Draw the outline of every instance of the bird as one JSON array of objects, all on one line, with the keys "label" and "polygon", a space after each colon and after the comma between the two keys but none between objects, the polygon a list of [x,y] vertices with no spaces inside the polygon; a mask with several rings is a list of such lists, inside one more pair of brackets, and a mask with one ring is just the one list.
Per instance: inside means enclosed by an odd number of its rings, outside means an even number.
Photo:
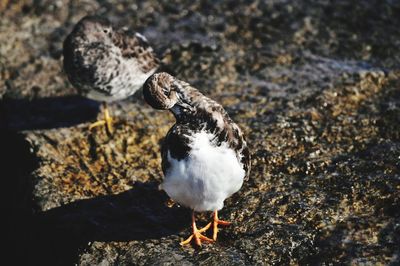
[{"label": "bird", "polygon": [[[190,84],[180,80],[165,72],[161,72],[151,75],[143,86],[143,95],[146,102],[155,109],[168,110],[174,115],[176,122],[170,129],[161,145],[162,169],[165,178],[160,186],[173,201],[192,210],[192,234],[185,240],[179,243],[183,245],[190,244],[193,239],[196,246],[201,246],[202,242],[216,242],[218,232],[218,225],[229,225],[230,222],[218,219],[218,211],[223,208],[225,199],[229,197],[240,189],[244,181],[248,180],[251,166],[249,149],[244,136],[238,125],[230,118],[228,114],[220,104],[204,95]],[[212,221],[203,228],[197,228],[195,216],[195,212],[205,212],[210,210],[213,214]],[[212,224],[213,232],[212,239],[202,234],[209,229]]]},{"label": "bird", "polygon": [[160,62],[156,55],[144,36],[138,33],[123,28],[119,29],[114,27],[108,19],[100,16],[85,16],[77,23],[65,39],[63,45],[63,67],[68,79],[81,95],[93,100],[102,102],[104,111],[104,120],[100,120],[90,125],[89,129],[99,126],[105,125],[109,133],[113,133],[112,118],[108,110],[107,103],[124,99],[130,96],[140,89],[147,78],[153,74],[158,69]]}]

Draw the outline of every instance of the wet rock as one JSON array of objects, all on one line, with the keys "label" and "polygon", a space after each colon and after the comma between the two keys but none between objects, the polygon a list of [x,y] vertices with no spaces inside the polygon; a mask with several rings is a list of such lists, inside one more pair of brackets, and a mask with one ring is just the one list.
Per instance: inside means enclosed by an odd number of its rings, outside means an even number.
[{"label": "wet rock", "polygon": [[[10,242],[8,254],[17,261],[33,264],[125,265],[130,264],[230,264],[395,264],[399,262],[400,116],[400,54],[399,5],[394,1],[361,1],[356,5],[347,1],[323,2],[293,1],[225,1],[214,3],[177,3],[163,2],[64,1],[3,1],[0,5],[0,78],[1,160],[4,164],[4,204],[9,213],[6,239]],[[158,189],[162,177],[159,148],[161,140],[173,123],[172,115],[153,110],[145,104],[140,94],[110,106],[116,118],[115,133],[110,137],[101,128],[88,132],[88,126],[99,114],[99,104],[78,97],[62,72],[61,44],[64,37],[82,16],[94,13],[104,15],[117,24],[134,28],[144,33],[154,45],[167,67],[180,78],[193,84],[206,94],[220,102],[245,131],[253,155],[251,178],[238,193],[227,200],[220,216],[235,223],[222,229],[218,242],[198,249],[177,244],[190,232],[189,211],[176,205],[170,206],[167,195]],[[199,214],[200,224],[206,224],[209,214]]]}]

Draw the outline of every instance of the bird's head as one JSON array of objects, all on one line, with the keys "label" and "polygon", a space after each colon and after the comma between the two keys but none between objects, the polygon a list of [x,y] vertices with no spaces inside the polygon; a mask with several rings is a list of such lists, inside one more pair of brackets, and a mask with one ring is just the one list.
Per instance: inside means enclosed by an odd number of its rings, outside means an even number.
[{"label": "bird's head", "polygon": [[156,109],[161,109],[163,110],[170,109],[178,118],[181,114],[193,111],[193,107],[184,99],[183,92],[184,88],[183,83],[174,77],[167,73],[163,72],[161,73],[157,73],[153,75],[148,78],[143,86],[143,93],[145,101],[151,106]]},{"label": "bird's head", "polygon": [[80,20],[76,25],[75,29],[86,41],[91,42],[106,42],[107,40],[111,40],[112,36],[114,32],[111,22],[107,19],[102,17],[96,16],[86,16]]},{"label": "bird's head", "polygon": [[143,93],[145,101],[151,106],[156,109],[160,109],[164,110],[167,109],[171,109],[178,101],[177,94],[173,87],[175,81],[174,77],[168,74],[163,72],[164,73],[158,73],[151,76],[147,79],[143,86]]}]

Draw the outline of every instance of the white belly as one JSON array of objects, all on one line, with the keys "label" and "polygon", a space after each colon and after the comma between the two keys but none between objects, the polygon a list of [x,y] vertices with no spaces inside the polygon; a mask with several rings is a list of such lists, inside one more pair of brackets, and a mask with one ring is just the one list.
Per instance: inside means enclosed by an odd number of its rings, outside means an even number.
[{"label": "white belly", "polygon": [[245,172],[234,151],[225,145],[218,147],[213,147],[209,140],[211,134],[199,133],[194,136],[192,150],[187,158],[179,161],[168,156],[168,160],[171,166],[166,174],[162,187],[173,200],[196,211],[211,211],[223,209],[224,200],[240,189],[242,185]]}]

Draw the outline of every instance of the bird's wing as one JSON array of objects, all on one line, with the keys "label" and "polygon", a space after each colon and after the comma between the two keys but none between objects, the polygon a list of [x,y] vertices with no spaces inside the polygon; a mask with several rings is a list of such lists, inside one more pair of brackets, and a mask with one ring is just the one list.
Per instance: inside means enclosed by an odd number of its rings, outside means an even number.
[{"label": "bird's wing", "polygon": [[166,173],[169,167],[168,154],[173,158],[178,160],[182,160],[186,158],[189,154],[190,150],[190,134],[189,129],[184,126],[178,125],[176,124],[170,129],[165,138],[163,142],[161,150],[162,160],[162,168],[164,173]]},{"label": "bird's wing", "polygon": [[149,72],[158,68],[160,62],[156,55],[144,36],[130,31],[125,31],[122,33],[117,31],[113,38],[113,42],[116,46],[120,48],[122,56],[126,58],[135,58],[137,61],[141,70],[145,73]]}]

